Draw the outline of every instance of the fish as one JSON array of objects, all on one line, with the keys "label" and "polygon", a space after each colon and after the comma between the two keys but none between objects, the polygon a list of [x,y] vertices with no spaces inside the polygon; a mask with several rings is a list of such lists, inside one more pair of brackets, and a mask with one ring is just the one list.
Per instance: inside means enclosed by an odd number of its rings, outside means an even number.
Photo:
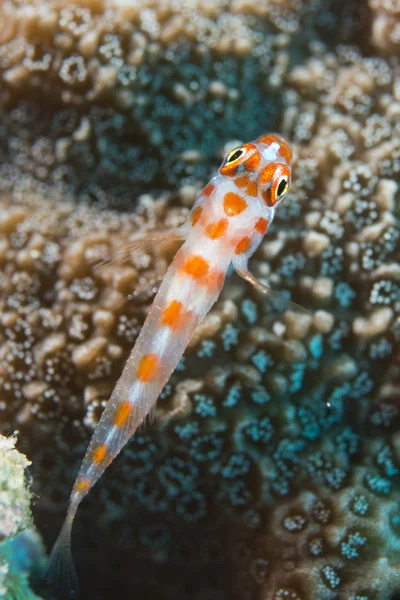
[{"label": "fish", "polygon": [[60,583],[69,597],[78,597],[79,586],[71,551],[71,530],[78,506],[138,428],[153,411],[159,396],[182,356],[195,330],[219,297],[228,269],[232,265],[238,274],[262,293],[273,298],[275,293],[262,283],[249,271],[248,261],[260,244],[274,218],[277,207],[288,193],[291,180],[292,150],[288,141],[278,133],[268,133],[232,149],[224,159],[217,173],[204,188],[189,213],[187,222],[175,230],[138,241],[134,245],[160,245],[171,240],[184,241],[168,269],[121,375],[106,405],[93,434],[74,483],[65,520],[50,557],[47,579],[51,584]]}]

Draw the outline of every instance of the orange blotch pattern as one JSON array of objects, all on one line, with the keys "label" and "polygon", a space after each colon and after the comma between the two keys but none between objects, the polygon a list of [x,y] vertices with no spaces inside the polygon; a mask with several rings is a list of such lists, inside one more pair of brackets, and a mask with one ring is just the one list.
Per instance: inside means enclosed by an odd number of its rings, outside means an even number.
[{"label": "orange blotch pattern", "polygon": [[250,238],[246,236],[238,243],[235,250],[235,254],[240,254],[246,252],[251,246],[251,242]]},{"label": "orange blotch pattern", "polygon": [[83,494],[87,493],[90,488],[90,481],[87,479],[83,479],[79,481],[78,481],[76,485],[76,492],[79,493],[83,493]]},{"label": "orange blotch pattern", "polygon": [[182,315],[182,310],[183,306],[181,302],[176,300],[172,300],[162,312],[160,322],[162,326],[167,326],[173,329],[177,328]]},{"label": "orange blotch pattern", "polygon": [[262,143],[268,145],[272,144],[274,142],[282,143],[283,138],[280,138],[280,137],[273,134],[267,134],[260,136],[257,140],[258,143]]},{"label": "orange blotch pattern", "polygon": [[248,176],[241,176],[243,177],[238,177],[235,181],[236,186],[242,189],[243,188],[247,187],[249,180]]},{"label": "orange blotch pattern", "polygon": [[258,183],[253,181],[248,184],[246,191],[247,194],[254,197],[257,197],[258,193]]},{"label": "orange blotch pattern", "polygon": [[285,160],[288,165],[292,159],[292,151],[288,143],[282,137],[272,134],[266,134],[257,139],[257,142],[262,143],[268,145],[272,144],[273,142],[277,142],[279,145],[279,153]]},{"label": "orange blotch pattern", "polygon": [[149,382],[153,378],[156,376],[159,370],[159,359],[157,354],[152,353],[144,355],[140,361],[139,365],[137,369],[136,374],[138,380],[143,383]]},{"label": "orange blotch pattern", "polygon": [[202,194],[205,197],[209,197],[213,191],[215,186],[211,183],[210,183],[203,189]]},{"label": "orange blotch pattern", "polygon": [[276,201],[276,196],[273,192],[273,188],[270,188],[261,194],[264,201],[268,206],[272,207],[275,205]]},{"label": "orange blotch pattern", "polygon": [[198,255],[192,255],[187,258],[182,267],[182,272],[196,279],[200,279],[206,275],[209,269],[209,265],[207,261],[202,257]]},{"label": "orange blotch pattern", "polygon": [[245,160],[244,165],[248,171],[254,171],[259,167],[261,160],[261,155],[260,153],[257,149],[247,160]]},{"label": "orange blotch pattern", "polygon": [[255,230],[262,235],[265,235],[266,232],[268,227],[268,222],[267,220],[263,218],[259,218],[256,223],[255,226]]},{"label": "orange blotch pattern", "polygon": [[284,158],[288,165],[290,163],[292,159],[292,152],[290,147],[287,143],[283,142],[281,142],[281,146],[279,150],[279,154]]},{"label": "orange blotch pattern", "polygon": [[129,418],[132,411],[132,407],[129,401],[123,401],[118,405],[114,421],[115,426],[120,427],[122,426],[126,423]]},{"label": "orange blotch pattern", "polygon": [[220,170],[221,174],[225,175],[226,176],[232,176],[235,174],[238,167],[238,165],[235,160],[232,164],[228,163],[221,167]]},{"label": "orange blotch pattern", "polygon": [[206,229],[206,232],[210,239],[217,239],[223,236],[227,229],[228,225],[228,219],[224,218],[217,221],[219,222],[209,224]]},{"label": "orange blotch pattern", "polygon": [[217,293],[221,290],[224,283],[225,277],[225,273],[215,268],[210,273],[208,279],[208,286],[210,293]]},{"label": "orange blotch pattern", "polygon": [[280,166],[276,163],[270,163],[264,167],[261,172],[259,178],[261,184],[264,185],[270,183],[273,179],[276,172],[279,167]]},{"label": "orange blotch pattern", "polygon": [[276,202],[276,198],[274,180],[278,176],[282,169],[282,165],[275,163],[270,163],[261,171],[260,176],[260,182],[261,186],[271,185],[261,194],[263,199],[268,206],[273,206]]},{"label": "orange blotch pattern", "polygon": [[103,443],[94,450],[92,458],[93,458],[94,462],[95,462],[99,464],[104,460],[107,455],[107,447],[105,443]]},{"label": "orange blotch pattern", "polygon": [[195,208],[191,215],[191,220],[192,226],[195,226],[198,222],[201,217],[203,210],[201,206],[199,206]]},{"label": "orange blotch pattern", "polygon": [[245,189],[246,194],[251,195],[249,196],[257,197],[258,193],[258,186],[257,182],[253,181],[250,181],[249,177],[247,176],[243,176],[236,179],[235,180],[235,185],[241,189]]},{"label": "orange blotch pattern", "polygon": [[233,192],[229,192],[225,194],[223,202],[224,211],[227,216],[235,216],[239,214],[244,211],[247,207],[247,203],[241,196]]}]

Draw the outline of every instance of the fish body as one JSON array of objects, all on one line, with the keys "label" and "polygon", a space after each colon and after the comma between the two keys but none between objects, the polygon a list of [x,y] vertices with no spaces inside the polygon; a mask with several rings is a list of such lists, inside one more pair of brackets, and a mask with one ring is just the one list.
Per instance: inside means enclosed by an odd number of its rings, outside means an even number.
[{"label": "fish body", "polygon": [[185,237],[184,242],[168,269],[132,351],[92,436],[72,491],[67,516],[50,558],[49,577],[51,582],[61,577],[69,595],[77,595],[78,584],[71,556],[71,528],[79,504],[154,407],[160,394],[173,372],[198,325],[216,301],[222,288],[228,268],[231,263],[241,275],[261,291],[268,290],[250,274],[246,263],[261,242],[274,216],[276,208],[288,191],[290,182],[292,153],[288,142],[278,134],[266,134],[231,151],[224,160],[217,174],[204,189],[192,209],[187,224],[173,237]]}]

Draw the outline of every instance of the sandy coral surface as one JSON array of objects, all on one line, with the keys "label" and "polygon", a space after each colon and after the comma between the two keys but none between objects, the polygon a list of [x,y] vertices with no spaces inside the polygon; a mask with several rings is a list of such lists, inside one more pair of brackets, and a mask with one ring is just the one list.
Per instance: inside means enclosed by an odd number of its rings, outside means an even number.
[{"label": "sandy coral surface", "polygon": [[180,224],[228,146],[272,129],[285,133],[295,146],[293,185],[251,267],[257,276],[312,311],[301,316],[275,309],[235,276],[230,277],[219,302],[203,323],[159,401],[154,424],[139,431],[78,511],[73,543],[84,599],[138,596],[158,599],[393,600],[399,589],[400,515],[398,502],[400,458],[399,405],[400,269],[399,265],[400,93],[398,46],[398,8],[395,1],[344,2],[298,1],[170,2],[29,2],[4,1],[0,9],[0,236],[0,430],[7,435],[17,429],[33,463],[36,524],[50,547],[63,518],[73,478],[98,418],[134,342],[175,246],[103,265],[138,231],[168,229]]}]

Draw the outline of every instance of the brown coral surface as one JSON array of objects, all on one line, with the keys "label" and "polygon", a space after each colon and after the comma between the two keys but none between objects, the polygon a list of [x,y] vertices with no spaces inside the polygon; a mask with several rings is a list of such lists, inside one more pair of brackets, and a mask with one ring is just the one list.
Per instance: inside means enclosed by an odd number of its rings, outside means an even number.
[{"label": "brown coral surface", "polygon": [[292,600],[391,600],[398,589],[400,541],[398,497],[400,464],[399,403],[400,269],[399,265],[400,93],[396,2],[250,1],[214,2],[21,1],[4,1],[0,10],[0,429],[4,434],[19,429],[19,439],[33,461],[36,522],[50,547],[60,527],[74,476],[98,418],[134,342],[175,246],[103,265],[138,231],[168,229],[180,224],[228,145],[268,130],[283,131],[294,144],[295,158],[292,189],[252,264],[253,273],[311,310],[311,315],[277,311],[233,275],[218,303],[203,323],[159,401],[154,425],[144,427],[105,474],[78,512],[73,542],[84,598],[100,600],[117,597]]}]

